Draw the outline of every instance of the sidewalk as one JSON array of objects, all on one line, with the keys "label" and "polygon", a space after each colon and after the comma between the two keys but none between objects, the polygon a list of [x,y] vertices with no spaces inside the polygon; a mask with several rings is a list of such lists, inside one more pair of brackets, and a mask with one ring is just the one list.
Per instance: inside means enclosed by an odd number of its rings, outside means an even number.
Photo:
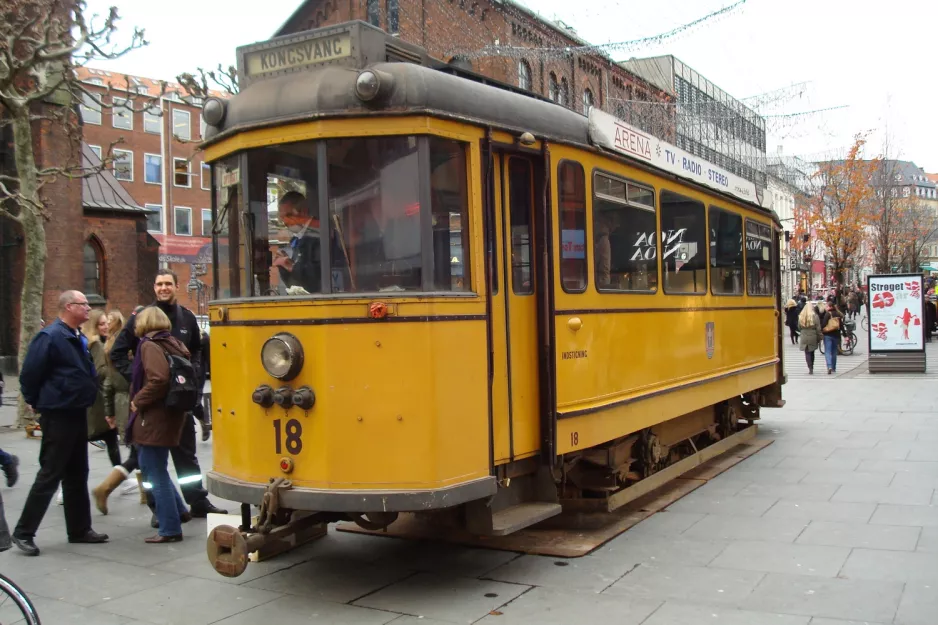
[{"label": "sidewalk", "polygon": [[[149,514],[132,496],[115,497],[108,517],[95,516],[95,529],[112,535],[109,545],[71,545],[66,542],[61,508],[52,507],[36,539],[43,555],[30,559],[14,551],[0,554],[0,571],[13,577],[34,599],[44,623],[115,625],[382,624],[406,625],[480,622],[489,625],[610,623],[632,625],[844,625],[873,624],[934,625],[938,611],[938,394],[932,376],[864,376],[865,353],[841,359],[837,376],[799,374],[805,363],[793,347],[785,350],[791,382],[785,387],[786,408],[764,411],[760,435],[774,439],[773,444],[584,558],[569,560],[331,532],[327,537],[280,558],[250,566],[242,577],[230,580],[217,575],[206,562],[203,520],[185,524],[186,542],[165,546],[143,545]],[[37,443],[16,432],[0,435],[0,446],[22,456],[21,484],[1,491],[14,524],[36,469]],[[91,450],[91,482],[96,483],[108,470],[105,452]],[[211,463],[211,446],[198,444],[204,471]],[[932,368],[938,367],[938,343],[927,346]]]}]

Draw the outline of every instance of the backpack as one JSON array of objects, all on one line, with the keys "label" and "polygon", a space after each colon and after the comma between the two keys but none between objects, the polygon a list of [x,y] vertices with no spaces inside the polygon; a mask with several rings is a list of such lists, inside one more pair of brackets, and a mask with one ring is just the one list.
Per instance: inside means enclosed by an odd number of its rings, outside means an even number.
[{"label": "backpack", "polygon": [[169,388],[165,400],[166,406],[168,410],[187,412],[194,410],[199,403],[199,394],[198,379],[193,364],[187,359],[181,356],[165,353],[169,366]]}]

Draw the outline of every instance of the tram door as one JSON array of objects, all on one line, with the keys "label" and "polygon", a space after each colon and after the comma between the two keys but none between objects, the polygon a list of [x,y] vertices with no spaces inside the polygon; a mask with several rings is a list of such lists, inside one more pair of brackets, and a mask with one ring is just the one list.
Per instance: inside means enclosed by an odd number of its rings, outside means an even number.
[{"label": "tram door", "polygon": [[493,387],[493,433],[496,462],[506,458],[515,460],[533,455],[538,451],[540,443],[537,332],[537,308],[534,243],[535,239],[536,160],[527,156],[502,155],[496,161],[496,205],[498,290],[493,295],[492,309],[493,343],[495,362]]}]

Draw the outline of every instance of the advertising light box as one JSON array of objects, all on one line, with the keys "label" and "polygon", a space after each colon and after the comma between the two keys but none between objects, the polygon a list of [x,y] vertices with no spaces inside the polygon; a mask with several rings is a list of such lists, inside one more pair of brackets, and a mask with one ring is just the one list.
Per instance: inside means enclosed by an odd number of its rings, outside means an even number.
[{"label": "advertising light box", "polygon": [[923,280],[921,275],[879,275],[868,277],[870,350],[871,354],[878,352],[924,352]]}]

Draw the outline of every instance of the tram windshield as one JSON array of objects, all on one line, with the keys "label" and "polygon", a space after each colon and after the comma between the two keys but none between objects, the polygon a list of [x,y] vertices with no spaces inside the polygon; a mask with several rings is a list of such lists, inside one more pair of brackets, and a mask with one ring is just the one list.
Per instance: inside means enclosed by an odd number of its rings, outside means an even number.
[{"label": "tram windshield", "polygon": [[213,228],[216,250],[216,298],[436,291],[469,291],[467,172],[464,144],[433,137],[404,136],[300,142],[255,149],[217,164],[215,178],[218,196]]}]

